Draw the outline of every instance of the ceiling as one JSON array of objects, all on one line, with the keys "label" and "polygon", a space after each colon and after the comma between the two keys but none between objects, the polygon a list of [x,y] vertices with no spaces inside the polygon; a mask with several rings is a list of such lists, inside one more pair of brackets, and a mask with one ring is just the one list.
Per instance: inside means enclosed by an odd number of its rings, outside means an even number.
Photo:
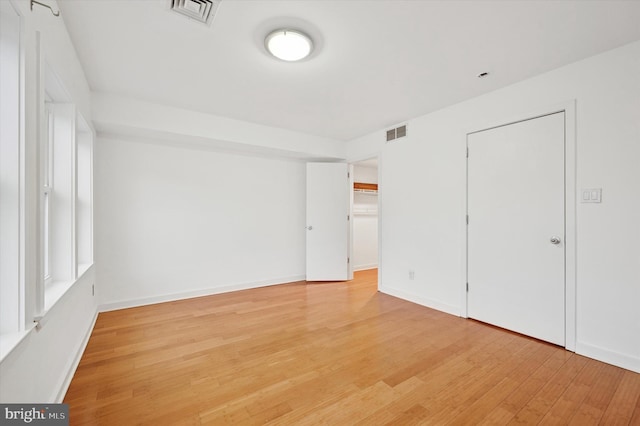
[{"label": "ceiling", "polygon": [[[510,1],[294,0],[276,1],[222,0],[211,27],[169,11],[169,0],[57,0],[92,91],[104,92],[345,141],[379,130],[616,47],[640,39],[640,1]],[[317,48],[311,58],[297,64],[274,60],[264,50],[264,35],[279,26],[299,27],[313,36]],[[476,78],[480,72],[490,72],[487,78]]]}]

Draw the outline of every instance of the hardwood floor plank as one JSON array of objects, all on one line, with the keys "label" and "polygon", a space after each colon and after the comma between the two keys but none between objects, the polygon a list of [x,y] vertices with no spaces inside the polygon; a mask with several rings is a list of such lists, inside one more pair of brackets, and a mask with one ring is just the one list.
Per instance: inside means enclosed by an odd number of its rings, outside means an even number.
[{"label": "hardwood floor plank", "polygon": [[[489,384],[493,384],[492,388],[485,390],[474,402],[470,402],[464,405],[459,415],[453,419],[452,423],[457,424],[468,424],[481,422],[492,414],[505,399],[517,389],[521,382],[531,375],[541,364],[548,356],[547,352],[543,350],[544,346],[537,345],[537,342],[529,342],[533,344],[524,348],[528,353],[520,358],[518,363],[514,363],[512,370],[502,366]],[[500,412],[496,419],[503,418],[506,424],[507,417],[504,412]]]},{"label": "hardwood floor plank", "polygon": [[604,413],[608,407],[613,396],[621,380],[624,370],[620,368],[603,363],[594,383],[579,408],[576,414],[571,420],[570,424],[574,425],[599,424]]},{"label": "hardwood floor plank", "polygon": [[[474,381],[468,381],[465,376],[459,385],[451,387],[447,392],[439,392],[436,397],[429,402],[422,404],[429,408],[433,413],[429,420],[428,424],[441,424],[452,418],[455,424],[464,424],[470,421],[474,422],[486,416],[509,392],[509,384],[504,379],[515,372],[521,365],[526,363],[533,347],[535,342],[528,341],[522,345],[513,344],[505,346],[497,353],[493,354],[497,362],[488,363],[478,367],[481,371],[473,371]],[[487,369],[485,365],[492,365]]]},{"label": "hardwood floor plank", "polygon": [[516,415],[510,424],[526,423],[525,424],[538,424],[564,392],[569,385],[586,365],[587,359],[583,357],[572,355],[540,390]]},{"label": "hardwood floor plank", "polygon": [[[637,404],[640,408],[640,383],[637,379],[635,373],[624,371],[619,385],[610,401],[604,414],[601,420],[601,424],[614,425],[618,425],[633,424],[632,421],[633,412]],[[635,424],[640,424],[640,418],[637,418]]]},{"label": "hardwood floor plank", "polygon": [[[407,410],[398,415],[394,419],[383,424],[388,425],[407,425],[405,426],[421,425],[428,424],[426,423],[430,416],[429,410],[423,406],[419,404],[413,406]],[[373,424],[379,424],[377,423],[370,423]]]},{"label": "hardwood floor plank", "polygon": [[571,419],[588,393],[600,369],[601,365],[594,361],[589,360],[584,368],[569,385],[563,393],[540,421],[540,424],[545,425],[559,424],[568,420],[566,419]]},{"label": "hardwood floor plank", "polygon": [[507,424],[511,423],[586,424],[638,424],[640,420],[640,375],[576,355],[556,346],[478,322],[459,318],[377,292],[377,270],[357,272],[353,282],[294,283],[101,313],[64,401],[70,405],[71,425],[181,424],[316,425]]},{"label": "hardwood floor plank", "polygon": [[[560,348],[545,343],[541,347],[542,356],[540,366],[533,366],[533,372],[527,376],[522,378],[517,388],[505,398],[497,408],[501,413],[510,412],[512,418],[531,400],[564,364],[568,356],[566,351]],[[499,417],[503,418],[504,414]]]},{"label": "hardwood floor plank", "polygon": [[[631,419],[629,424],[632,425],[636,426],[640,425],[640,396],[637,400],[636,406],[631,417]],[[632,376],[632,381],[633,379],[635,383],[635,380]],[[632,375],[634,374],[633,372]]]}]

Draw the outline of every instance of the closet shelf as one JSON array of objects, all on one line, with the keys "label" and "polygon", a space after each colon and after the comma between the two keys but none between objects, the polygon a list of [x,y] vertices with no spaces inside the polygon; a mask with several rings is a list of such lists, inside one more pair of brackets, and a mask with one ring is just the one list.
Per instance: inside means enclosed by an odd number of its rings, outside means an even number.
[{"label": "closet shelf", "polygon": [[353,186],[354,192],[372,195],[377,195],[378,191],[378,184],[372,183],[371,183],[354,182]]},{"label": "closet shelf", "polygon": [[378,215],[377,211],[354,211],[354,216],[376,216]]},{"label": "closet shelf", "polygon": [[374,190],[368,190],[358,189],[354,189],[354,192],[357,193],[368,195],[377,195],[378,193],[378,191]]}]

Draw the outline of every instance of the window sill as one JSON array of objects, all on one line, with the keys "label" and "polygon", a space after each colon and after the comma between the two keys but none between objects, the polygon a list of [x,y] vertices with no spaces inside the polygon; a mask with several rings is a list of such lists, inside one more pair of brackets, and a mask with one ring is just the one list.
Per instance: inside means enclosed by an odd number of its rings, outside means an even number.
[{"label": "window sill", "polygon": [[73,285],[81,279],[86,272],[93,264],[80,264],[78,267],[78,278],[72,281],[56,281],[49,284],[45,287],[44,304],[44,310],[41,316],[44,317],[49,310],[56,304]]},{"label": "window sill", "polygon": [[46,286],[45,291],[45,296],[43,316],[54,306],[57,301],[61,299],[64,295],[71,287],[74,283],[74,281],[59,281],[57,282],[53,282]]},{"label": "window sill", "polygon": [[13,333],[1,334],[0,337],[0,363],[22,342],[37,325],[34,323],[30,324],[29,328],[23,331]]},{"label": "window sill", "polygon": [[82,277],[87,270],[94,264],[92,263],[81,263],[79,264],[78,265],[78,271],[77,276],[78,274],[78,279],[82,278]]},{"label": "window sill", "polygon": [[42,326],[46,321],[46,316],[49,310],[61,299],[62,299],[69,289],[82,278],[85,273],[90,269],[93,264],[82,264],[78,266],[78,279],[71,281],[63,281],[53,282],[45,286],[44,297],[44,309],[37,321],[29,323],[24,331],[16,332],[12,333],[0,334],[0,362],[2,362],[38,325]]}]

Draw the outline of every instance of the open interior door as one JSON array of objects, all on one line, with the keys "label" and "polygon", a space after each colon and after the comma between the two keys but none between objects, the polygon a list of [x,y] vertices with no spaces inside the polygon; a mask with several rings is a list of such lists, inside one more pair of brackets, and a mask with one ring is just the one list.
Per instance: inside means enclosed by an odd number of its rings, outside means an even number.
[{"label": "open interior door", "polygon": [[307,220],[306,241],[306,275],[307,281],[343,281],[349,279],[350,192],[349,164],[341,163],[307,163],[307,181],[306,216]]}]

